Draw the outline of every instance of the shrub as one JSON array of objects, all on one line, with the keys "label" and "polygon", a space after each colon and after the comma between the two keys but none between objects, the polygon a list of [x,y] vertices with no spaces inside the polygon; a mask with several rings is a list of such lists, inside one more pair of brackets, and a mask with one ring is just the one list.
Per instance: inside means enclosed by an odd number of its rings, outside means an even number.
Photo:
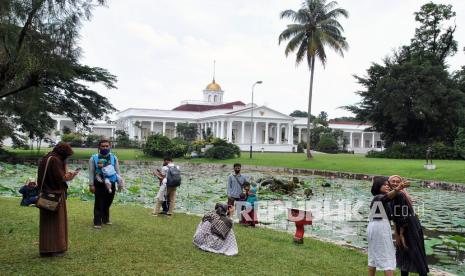
[{"label": "shrub", "polygon": [[129,136],[127,132],[123,130],[117,130],[115,131],[116,139],[116,147],[123,148],[140,148],[140,144],[138,141],[134,140],[130,140]]},{"label": "shrub", "polygon": [[235,157],[234,151],[231,147],[223,146],[215,146],[211,148],[210,148],[205,152],[205,156],[209,158],[216,159],[230,159]]},{"label": "shrub", "polygon": [[321,135],[321,136],[317,146],[317,150],[322,152],[329,153],[337,153],[338,151],[338,145],[336,140],[333,135],[332,135],[328,133],[325,133]]},{"label": "shrub", "polygon": [[143,146],[143,150],[144,154],[156,157],[163,157],[168,155],[174,158],[180,157],[184,156],[187,152],[187,145],[179,143],[179,140],[172,141],[167,137],[160,134],[157,134],[148,136],[146,141]]},{"label": "shrub", "polygon": [[84,143],[86,147],[96,147],[98,146],[98,142],[102,139],[103,139],[103,135],[91,134],[87,136]]},{"label": "shrub", "polygon": [[465,159],[465,129],[463,128],[459,128],[457,134],[456,138],[454,142],[454,147],[457,154],[458,155],[463,159]]},{"label": "shrub", "polygon": [[194,141],[191,145],[191,150],[193,151],[197,151],[195,152],[200,153],[202,148],[204,148],[208,143],[207,141],[203,140],[198,140]]},{"label": "shrub", "polygon": [[[393,145],[381,152],[372,151],[368,152],[366,156],[372,158],[381,158],[404,159],[426,159],[426,151],[429,145],[421,145],[415,144],[407,145],[398,143]],[[461,159],[461,157],[454,147],[448,146],[441,142],[436,142],[431,145],[432,153],[431,152],[432,159]]]},{"label": "shrub", "polygon": [[75,147],[81,147],[83,143],[83,139],[81,134],[77,133],[71,133],[67,134],[63,134],[61,137],[61,141],[63,142],[66,142],[70,144],[70,146]]},{"label": "shrub", "polygon": [[205,151],[205,155],[206,157],[216,159],[229,159],[237,157],[240,157],[241,151],[240,153],[240,148],[236,145],[232,143],[230,143],[225,140],[217,138],[213,138],[211,144],[214,146]]},{"label": "shrub", "polygon": [[297,153],[304,153],[305,150],[307,146],[308,145],[304,142],[299,142],[297,146]]}]

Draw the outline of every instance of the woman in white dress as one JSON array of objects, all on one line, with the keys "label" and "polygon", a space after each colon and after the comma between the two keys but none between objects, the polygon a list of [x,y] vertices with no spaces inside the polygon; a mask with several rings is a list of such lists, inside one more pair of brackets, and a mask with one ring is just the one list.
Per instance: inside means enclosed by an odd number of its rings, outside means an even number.
[{"label": "woman in white dress", "polygon": [[232,207],[228,207],[226,204],[215,204],[215,211],[209,212],[205,214],[198,226],[193,239],[193,244],[199,248],[206,251],[219,254],[223,254],[229,256],[238,255],[238,249],[236,239],[232,228],[233,224],[232,220],[229,216],[233,213]]},{"label": "woman in white dress", "polygon": [[369,222],[367,227],[368,245],[368,275],[372,276],[376,275],[376,269],[384,271],[384,276],[393,276],[396,268],[396,256],[393,241],[390,221],[392,217],[392,213],[388,202],[395,198],[398,194],[399,191],[408,186],[408,183],[404,183],[391,191],[387,177],[374,177],[371,192],[374,197],[371,203],[370,208]]}]

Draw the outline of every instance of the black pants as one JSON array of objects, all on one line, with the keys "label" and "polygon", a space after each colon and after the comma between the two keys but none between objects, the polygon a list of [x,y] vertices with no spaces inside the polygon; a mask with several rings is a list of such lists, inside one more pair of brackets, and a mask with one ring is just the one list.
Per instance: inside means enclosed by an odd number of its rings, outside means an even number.
[{"label": "black pants", "polygon": [[110,194],[107,190],[104,183],[98,182],[95,178],[94,182],[95,190],[94,213],[94,225],[101,225],[102,223],[106,223],[110,222],[110,207],[113,201],[115,193],[115,183],[112,183],[112,191]]},{"label": "black pants", "polygon": [[[409,274],[409,272],[407,271],[401,271],[401,276],[408,276]],[[425,276],[428,274],[425,274],[419,273],[419,276]]]}]

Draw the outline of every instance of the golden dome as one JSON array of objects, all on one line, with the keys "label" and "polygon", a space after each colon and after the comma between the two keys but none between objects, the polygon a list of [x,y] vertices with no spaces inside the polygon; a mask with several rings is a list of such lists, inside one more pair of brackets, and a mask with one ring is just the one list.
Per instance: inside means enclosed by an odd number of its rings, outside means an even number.
[{"label": "golden dome", "polygon": [[221,89],[220,85],[217,84],[213,78],[213,82],[207,85],[206,90],[213,91],[221,91]]}]

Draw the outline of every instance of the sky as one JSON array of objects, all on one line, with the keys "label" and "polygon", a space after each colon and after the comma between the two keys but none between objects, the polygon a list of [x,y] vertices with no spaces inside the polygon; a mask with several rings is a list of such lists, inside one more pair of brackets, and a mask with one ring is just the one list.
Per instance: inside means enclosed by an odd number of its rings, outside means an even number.
[{"label": "sky", "polygon": [[[291,21],[279,19],[280,12],[287,9],[299,10],[302,0],[109,0],[107,7],[95,8],[91,22],[85,22],[81,31],[80,45],[83,51],[82,63],[105,68],[118,77],[117,89],[108,90],[102,86],[93,86],[99,93],[109,98],[110,102],[120,111],[130,108],[172,109],[185,100],[203,100],[203,90],[212,80],[214,59],[216,62],[216,81],[224,91],[224,102],[239,101],[250,104],[252,84],[260,79],[264,83],[255,87],[254,102],[288,114],[295,110],[308,110],[309,67],[304,63],[297,67],[295,63],[295,55],[284,56],[285,44],[278,45],[278,36]],[[417,26],[413,13],[429,1],[411,0],[339,0],[339,6],[349,12],[349,19],[340,18],[350,48],[342,57],[328,49],[326,66],[316,63],[313,96],[312,115],[326,110],[330,118],[353,115],[339,107],[360,102],[360,97],[354,93],[362,88],[356,83],[353,75],[365,76],[366,71],[373,62],[379,63],[395,49],[409,43]],[[452,4],[457,15],[455,21],[457,28],[455,35],[460,51],[448,60],[451,71],[465,65],[465,0],[438,1],[434,3]]]}]

